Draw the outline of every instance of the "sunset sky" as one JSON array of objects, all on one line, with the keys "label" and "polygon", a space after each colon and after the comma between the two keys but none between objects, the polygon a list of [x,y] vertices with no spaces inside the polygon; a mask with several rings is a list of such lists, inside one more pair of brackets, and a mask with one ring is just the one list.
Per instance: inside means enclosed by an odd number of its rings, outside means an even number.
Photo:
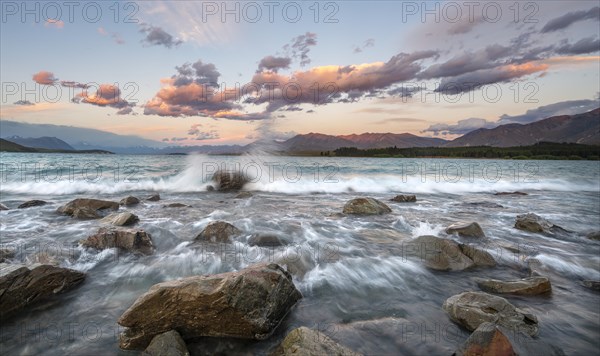
[{"label": "sunset sky", "polygon": [[412,2],[390,1],[291,2],[254,2],[161,1],[76,3],[60,2],[2,2],[1,37],[2,119],[34,123],[45,123],[94,128],[121,134],[133,134],[165,143],[189,145],[247,143],[260,138],[268,131],[271,138],[285,138],[298,133],[346,134],[368,132],[407,132],[419,135],[451,138],[477,128],[513,122],[526,123],[554,115],[587,111],[599,107],[600,77],[600,12],[597,1],[499,2]]}]

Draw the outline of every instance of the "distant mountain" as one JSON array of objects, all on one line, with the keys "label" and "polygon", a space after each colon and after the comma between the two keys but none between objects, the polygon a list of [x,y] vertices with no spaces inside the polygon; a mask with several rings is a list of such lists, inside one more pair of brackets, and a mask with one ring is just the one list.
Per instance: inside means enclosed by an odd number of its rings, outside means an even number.
[{"label": "distant mountain", "polygon": [[479,129],[468,133],[444,145],[447,147],[486,146],[504,147],[523,146],[531,145],[541,142],[576,143],[594,145],[600,145],[600,108],[581,114],[556,116],[527,124],[510,124],[502,125],[492,129]]},{"label": "distant mountain", "polygon": [[28,137],[30,138],[25,138],[18,136],[7,137],[8,140],[23,146],[35,148],[41,148],[61,150],[76,150],[67,143],[55,137],[42,137],[36,138]]},{"label": "distant mountain", "polygon": [[23,152],[46,153],[82,153],[105,154],[112,154],[112,152],[101,150],[75,150],[71,149],[67,150],[59,149],[37,148],[24,146],[11,141],[6,140],[0,138],[0,152]]}]

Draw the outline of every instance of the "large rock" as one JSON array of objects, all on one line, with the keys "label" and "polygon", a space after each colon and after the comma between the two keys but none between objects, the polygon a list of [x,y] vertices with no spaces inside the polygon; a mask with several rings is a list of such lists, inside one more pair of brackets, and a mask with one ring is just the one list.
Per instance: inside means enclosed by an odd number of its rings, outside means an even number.
[{"label": "large rock", "polygon": [[474,237],[481,238],[486,237],[480,225],[476,222],[459,222],[451,225],[446,228],[445,232],[448,234],[457,234],[464,237]]},{"label": "large rock", "polygon": [[15,253],[14,249],[4,248],[0,248],[0,263],[4,262],[8,259],[10,259],[14,258],[16,254]]},{"label": "large rock", "polygon": [[481,289],[487,292],[504,294],[529,295],[534,295],[550,293],[551,291],[551,284],[548,278],[539,276],[535,277],[531,277],[518,280],[503,281],[501,280],[476,278],[475,280]]},{"label": "large rock", "polygon": [[115,247],[126,251],[140,253],[146,255],[152,254],[154,251],[153,243],[150,234],[142,230],[128,229],[104,228],[100,228],[97,233],[81,241],[82,246],[95,249],[102,250]]},{"label": "large rock", "polygon": [[124,349],[144,349],[155,336],[170,330],[177,330],[185,340],[201,337],[226,337],[261,340],[269,337],[292,307],[302,296],[295,287],[289,274],[276,264],[258,264],[239,271],[206,276],[195,276],[156,284],[147,292],[138,298],[130,308],[119,318],[118,323],[127,328],[120,336],[120,347]]},{"label": "large rock", "polygon": [[533,213],[528,213],[526,214],[518,215],[515,223],[514,227],[521,230],[537,233],[550,233],[562,231],[566,231],[558,226],[553,224],[547,220]]},{"label": "large rock", "polygon": [[411,249],[407,252],[415,254],[418,258],[422,259],[427,267],[435,270],[448,271],[460,271],[469,268],[479,266],[486,267],[495,266],[495,262],[492,256],[485,251],[477,249],[471,246],[456,243],[452,240],[439,238],[434,236],[420,236],[411,242]]},{"label": "large rock", "polygon": [[0,211],[5,210],[9,210],[9,208],[4,205],[5,204],[0,203]]},{"label": "large rock", "polygon": [[376,199],[367,197],[368,198],[356,198],[349,201],[344,205],[343,210],[344,214],[371,215],[390,213],[392,211],[387,205],[380,201]]},{"label": "large rock", "polygon": [[158,335],[153,338],[149,345],[142,354],[142,356],[190,356],[185,343],[178,332],[174,330],[172,330]]},{"label": "large rock", "polygon": [[213,175],[212,179],[215,183],[217,191],[234,191],[241,190],[246,183],[248,183],[248,179],[243,173],[236,171],[225,171],[219,170]]},{"label": "large rock", "polygon": [[101,217],[97,210],[94,209],[89,207],[78,207],[80,208],[75,208],[72,214],[73,219],[74,218],[81,219],[96,219]]},{"label": "large rock", "polygon": [[75,209],[80,208],[88,208],[94,210],[103,210],[107,209],[118,210],[119,208],[119,204],[115,202],[95,199],[79,198],[73,200],[65,205],[58,208],[57,212],[67,215],[73,215]]},{"label": "large rock", "polygon": [[483,292],[465,292],[448,298],[443,304],[443,308],[448,314],[453,321],[471,331],[475,330],[480,325],[485,322],[491,322],[505,327],[509,329],[519,331],[531,336],[537,335],[538,331],[538,322],[536,317],[517,308],[507,301],[506,299]]},{"label": "large rock", "polygon": [[85,274],[74,270],[47,265],[35,264],[27,267],[21,264],[10,264],[0,263],[0,316],[3,320],[26,306],[36,302],[52,295],[64,292],[80,284],[85,279]]},{"label": "large rock", "polygon": [[269,356],[297,356],[304,355],[308,356],[312,355],[349,356],[356,356],[361,355],[348,348],[337,343],[321,332],[310,329],[306,327],[301,327],[291,331],[274,351]]},{"label": "large rock", "polygon": [[486,322],[479,325],[479,327],[474,331],[460,348],[455,352],[453,356],[517,356],[509,339],[500,329],[496,324]]},{"label": "large rock", "polygon": [[159,201],[161,199],[159,194],[154,194],[152,195],[145,200],[149,201],[153,201],[151,202]]},{"label": "large rock", "polygon": [[415,195],[397,195],[393,198],[389,200],[395,202],[400,202],[404,203],[405,202],[416,202],[417,200]]},{"label": "large rock", "polygon": [[127,196],[121,200],[119,204],[123,206],[129,206],[136,205],[140,203],[140,201],[137,197],[131,196]]},{"label": "large rock", "polygon": [[30,200],[19,205],[18,208],[18,209],[22,209],[27,208],[41,206],[48,204],[46,201],[38,200]]},{"label": "large rock", "polygon": [[138,216],[132,213],[128,212],[123,212],[119,213],[114,213],[107,216],[100,221],[116,226],[127,226],[132,225],[139,221]]},{"label": "large rock", "polygon": [[214,242],[229,242],[230,238],[241,233],[241,231],[231,224],[223,221],[215,221],[208,224],[200,234],[195,237],[195,240],[201,241]]}]

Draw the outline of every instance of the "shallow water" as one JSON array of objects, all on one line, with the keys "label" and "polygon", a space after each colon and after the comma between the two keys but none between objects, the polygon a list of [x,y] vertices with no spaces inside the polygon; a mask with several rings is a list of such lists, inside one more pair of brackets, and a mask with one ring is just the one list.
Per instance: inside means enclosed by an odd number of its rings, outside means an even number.
[{"label": "shallow water", "polygon": [[[59,260],[62,266],[87,272],[87,280],[79,288],[32,307],[1,324],[0,352],[7,355],[130,354],[118,348],[116,319],[154,283],[187,276],[238,270],[254,263],[297,257],[300,273],[295,273],[294,282],[304,296],[269,340],[263,342],[203,339],[189,345],[194,354],[265,354],[290,330],[302,325],[323,331],[336,340],[364,354],[451,354],[470,334],[450,321],[440,306],[447,298],[463,291],[478,290],[473,277],[509,279],[527,277],[527,258],[536,258],[554,286],[552,295],[543,297],[506,297],[512,304],[531,311],[539,318],[540,340],[557,345],[570,355],[595,355],[600,348],[600,293],[582,287],[581,280],[600,279],[600,243],[585,238],[586,233],[600,229],[600,162],[573,161],[523,161],[298,157],[155,156],[2,154],[0,201],[12,210],[0,212],[0,231],[3,247],[17,248],[16,260],[24,260],[35,253],[46,252]],[[141,218],[139,226],[151,234],[158,251],[153,255],[141,257],[110,250],[99,252],[80,248],[76,243],[97,230],[100,221],[79,221],[55,213],[56,208],[77,197],[94,197],[117,201],[128,195],[144,197],[158,191],[162,200],[127,208]],[[418,259],[406,255],[405,242],[424,233],[470,242],[488,250],[500,264],[496,268],[447,273],[427,270]],[[386,201],[398,193],[417,193],[418,203],[389,203],[393,213],[371,217],[339,216],[345,202],[356,196],[369,196]],[[210,174],[217,168],[242,169],[255,180],[245,188],[255,195],[249,199],[234,199],[235,193],[206,192]],[[190,243],[209,221],[226,220],[245,232],[233,245],[194,246]],[[575,233],[557,238],[523,232],[513,228],[515,216],[532,211]],[[488,238],[475,241],[446,235],[443,228],[458,220],[479,221]],[[254,232],[277,232],[293,240],[289,246],[273,248],[250,247],[246,239]],[[50,201],[49,205],[25,209],[13,209],[30,198]],[[528,196],[493,196],[494,191],[526,191]],[[175,202],[189,204],[190,208],[166,208],[162,205]],[[505,247],[520,248],[514,253]]]}]

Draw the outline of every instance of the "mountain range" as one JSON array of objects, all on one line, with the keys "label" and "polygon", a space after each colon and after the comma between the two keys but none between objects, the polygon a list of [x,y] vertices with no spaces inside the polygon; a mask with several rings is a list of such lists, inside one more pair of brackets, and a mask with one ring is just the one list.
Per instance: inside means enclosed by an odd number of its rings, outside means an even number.
[{"label": "mountain range", "polygon": [[259,140],[244,146],[238,145],[168,146],[164,143],[130,135],[121,135],[93,129],[45,124],[34,124],[0,120],[0,134],[2,138],[23,146],[42,149],[63,150],[86,150],[95,149],[127,154],[177,154],[194,152],[208,154],[237,154],[256,151],[292,153],[331,151],[341,147],[355,147],[361,149],[395,147],[399,148],[422,147],[458,147],[481,146],[506,147],[531,145],[541,142],[560,142],[600,145],[600,108],[581,114],[556,116],[526,124],[511,124],[501,125],[491,129],[477,129],[451,141],[438,138],[422,137],[407,133],[368,133],[345,135],[330,135],[318,133],[300,134],[286,140]]}]

